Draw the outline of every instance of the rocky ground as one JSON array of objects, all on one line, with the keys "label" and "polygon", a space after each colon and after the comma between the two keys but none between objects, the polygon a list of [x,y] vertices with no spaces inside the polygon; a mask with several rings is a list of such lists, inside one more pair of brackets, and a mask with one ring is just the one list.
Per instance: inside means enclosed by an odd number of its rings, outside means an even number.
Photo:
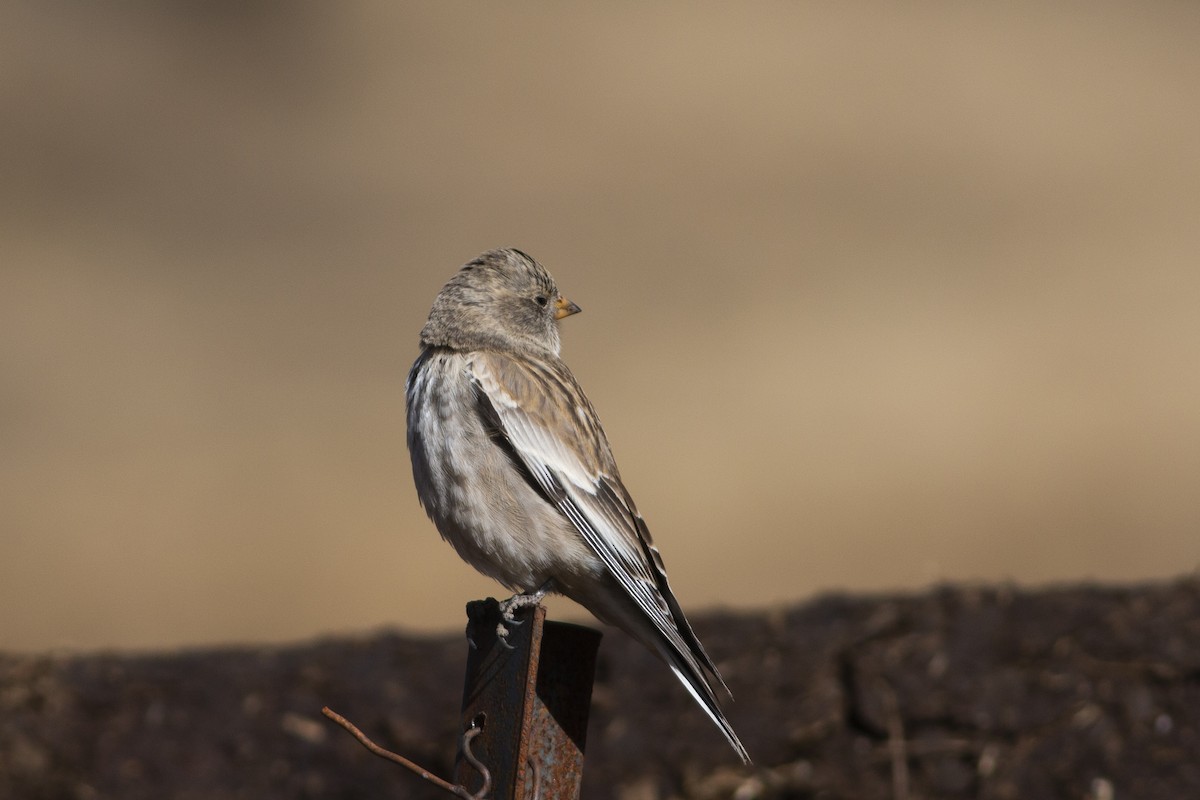
[{"label": "rocky ground", "polygon": [[[823,597],[795,607],[766,613],[699,616],[693,621],[737,697],[729,715],[757,763],[745,769],[663,666],[621,634],[609,631],[601,645],[582,796],[593,799],[710,798],[935,798],[1144,800],[1200,798],[1200,579],[1126,587],[1070,587],[1031,591],[1008,588],[943,588],[921,595]],[[0,797],[22,800],[281,798],[430,798],[451,796],[372,756],[319,713],[324,704],[339,710],[381,743],[444,776],[451,774],[466,645],[459,635],[428,639],[387,634],[282,648],[236,648],[156,655],[0,656]]]}]

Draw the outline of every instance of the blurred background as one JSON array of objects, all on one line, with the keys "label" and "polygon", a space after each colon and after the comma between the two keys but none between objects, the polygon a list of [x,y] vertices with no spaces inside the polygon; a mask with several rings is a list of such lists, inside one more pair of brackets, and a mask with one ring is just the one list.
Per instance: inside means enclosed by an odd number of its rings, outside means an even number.
[{"label": "blurred background", "polygon": [[[414,631],[460,630],[465,601],[503,591],[458,560],[417,506],[404,440],[403,385],[433,295],[461,264],[486,248],[517,245],[543,262],[584,313],[564,322],[564,355],[602,414],[625,478],[660,544],[685,609],[770,607],[828,590],[918,589],[940,581],[1142,581],[1196,571],[1200,554],[1200,5],[1179,2],[1055,4],[712,4],[224,3],[6,4],[0,40],[0,650],[138,648],[284,640],[392,626]],[[562,600],[554,615],[583,617]]]}]

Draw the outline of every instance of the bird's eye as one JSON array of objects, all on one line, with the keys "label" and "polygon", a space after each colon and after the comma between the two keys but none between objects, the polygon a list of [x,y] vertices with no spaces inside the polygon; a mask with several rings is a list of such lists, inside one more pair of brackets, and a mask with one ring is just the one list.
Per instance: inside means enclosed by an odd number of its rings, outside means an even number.
[{"label": "bird's eye", "polygon": [[548,303],[548,298],[543,295],[539,295],[534,298],[536,303],[541,307],[545,307]]}]

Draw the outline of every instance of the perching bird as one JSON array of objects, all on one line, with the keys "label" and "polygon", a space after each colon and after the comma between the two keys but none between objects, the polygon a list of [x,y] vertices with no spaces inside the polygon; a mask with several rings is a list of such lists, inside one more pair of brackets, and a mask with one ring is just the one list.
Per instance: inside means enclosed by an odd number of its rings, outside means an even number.
[{"label": "perching bird", "polygon": [[716,687],[729,691],[691,628],[669,586],[662,559],[639,512],[623,484],[596,411],[560,357],[559,320],[581,310],[561,295],[548,271],[519,249],[490,250],[467,264],[439,291],[420,337],[421,350],[406,385],[408,442],[419,499],[441,534],[469,564],[518,593],[501,605],[509,616],[514,608],[537,603],[550,590],[579,602],[601,620],[622,629],[661,656],[747,764],[750,758],[718,705]]}]

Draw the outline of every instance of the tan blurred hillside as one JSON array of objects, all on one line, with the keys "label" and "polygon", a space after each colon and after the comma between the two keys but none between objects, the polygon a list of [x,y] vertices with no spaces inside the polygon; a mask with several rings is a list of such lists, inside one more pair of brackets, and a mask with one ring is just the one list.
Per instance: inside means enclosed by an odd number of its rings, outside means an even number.
[{"label": "tan blurred hillside", "polygon": [[489,246],[516,245],[538,257],[585,312],[564,323],[564,353],[603,416],[626,479],[663,550],[684,607],[769,605],[828,589],[918,588],[935,581],[1129,581],[1196,570],[1200,521],[1200,6],[1158,3],[999,7],[814,5],[496,8],[458,3],[81,7],[26,2],[0,11],[0,487],[0,649],[132,647],[286,639],[393,624],[420,630],[459,628],[465,601],[501,591],[457,560],[417,507],[404,446],[403,383],[430,300],[458,265]]}]

